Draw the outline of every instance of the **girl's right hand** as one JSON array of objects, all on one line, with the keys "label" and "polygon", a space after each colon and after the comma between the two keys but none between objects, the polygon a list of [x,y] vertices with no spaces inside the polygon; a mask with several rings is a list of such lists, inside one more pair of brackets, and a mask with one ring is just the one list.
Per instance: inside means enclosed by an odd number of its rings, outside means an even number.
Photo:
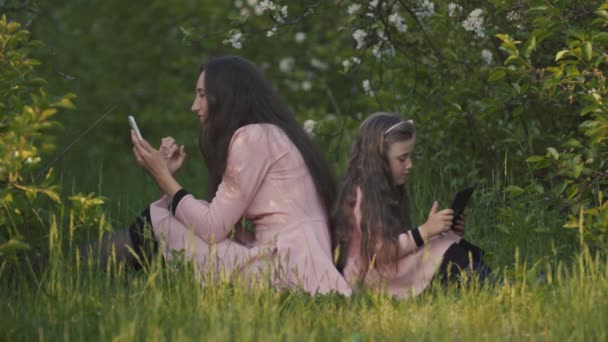
[{"label": "girl's right hand", "polygon": [[178,145],[172,137],[164,137],[161,141],[160,151],[165,159],[171,175],[175,175],[175,174],[182,166],[186,156],[184,145]]},{"label": "girl's right hand", "polygon": [[434,201],[433,205],[429,213],[427,221],[421,226],[421,234],[426,242],[429,238],[447,231],[451,228],[453,221],[453,209],[445,209],[438,212],[438,202]]}]

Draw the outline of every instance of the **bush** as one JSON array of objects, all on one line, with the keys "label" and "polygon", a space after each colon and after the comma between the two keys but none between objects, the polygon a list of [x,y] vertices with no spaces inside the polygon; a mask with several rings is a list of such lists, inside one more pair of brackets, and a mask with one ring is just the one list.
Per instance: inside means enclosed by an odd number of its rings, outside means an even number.
[{"label": "bush", "polygon": [[36,75],[35,68],[40,62],[30,57],[31,51],[42,43],[30,40],[29,32],[22,29],[20,23],[7,21],[4,15],[0,20],[0,247],[0,258],[12,255],[28,246],[24,236],[32,238],[43,234],[43,219],[46,215],[44,209],[61,203],[56,182],[53,177],[51,168],[47,169],[42,167],[42,158],[55,150],[55,139],[51,132],[52,128],[56,128],[60,125],[52,119],[58,110],[73,108],[72,100],[75,95],[69,94],[59,97],[49,96],[45,90],[46,81]]}]

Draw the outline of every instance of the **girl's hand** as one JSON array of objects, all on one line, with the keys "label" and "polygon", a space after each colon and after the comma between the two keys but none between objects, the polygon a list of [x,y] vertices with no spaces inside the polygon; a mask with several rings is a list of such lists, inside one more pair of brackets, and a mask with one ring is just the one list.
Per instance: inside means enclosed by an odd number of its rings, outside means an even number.
[{"label": "girl's hand", "polygon": [[424,240],[427,241],[431,237],[442,233],[447,231],[451,228],[453,220],[453,209],[445,209],[438,212],[438,202],[434,201],[433,205],[429,213],[427,221],[420,227],[420,232]]},{"label": "girl's hand", "polygon": [[186,157],[186,154],[184,145],[178,145],[172,137],[166,137],[161,140],[161,144],[159,150],[165,159],[166,163],[171,175],[175,175],[175,174],[181,167]]},{"label": "girl's hand", "polygon": [[168,175],[171,176],[171,173],[168,167],[167,161],[160,151],[155,149],[145,140],[138,140],[138,139],[133,130],[131,130],[131,138],[134,145],[133,150],[134,155],[139,165],[143,167],[158,183],[162,178]]},{"label": "girl's hand", "polygon": [[457,234],[462,237],[465,235],[465,216],[463,213],[456,221],[456,223],[453,228],[453,229],[456,233]]}]

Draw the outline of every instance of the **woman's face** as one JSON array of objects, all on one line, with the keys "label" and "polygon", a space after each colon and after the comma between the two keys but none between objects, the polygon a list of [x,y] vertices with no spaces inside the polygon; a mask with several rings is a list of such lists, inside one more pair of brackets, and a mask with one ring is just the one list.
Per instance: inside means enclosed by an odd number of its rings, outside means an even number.
[{"label": "woman's face", "polygon": [[413,166],[412,157],[414,151],[416,138],[414,135],[411,139],[394,142],[388,147],[387,156],[390,172],[392,178],[393,184],[397,186],[405,184],[408,178],[410,172]]},{"label": "woman's face", "polygon": [[200,75],[197,82],[196,89],[196,95],[193,103],[191,108],[192,112],[193,112],[199,116],[200,121],[201,125],[205,120],[207,116],[207,101],[205,93],[205,74],[203,70]]}]

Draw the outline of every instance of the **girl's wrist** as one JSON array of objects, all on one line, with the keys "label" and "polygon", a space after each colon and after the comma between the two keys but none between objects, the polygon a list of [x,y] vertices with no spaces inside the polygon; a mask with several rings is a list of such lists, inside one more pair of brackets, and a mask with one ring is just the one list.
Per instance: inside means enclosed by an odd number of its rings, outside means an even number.
[{"label": "girl's wrist", "polygon": [[426,243],[427,243],[430,237],[429,233],[427,229],[424,224],[418,227],[419,232],[425,244]]}]

